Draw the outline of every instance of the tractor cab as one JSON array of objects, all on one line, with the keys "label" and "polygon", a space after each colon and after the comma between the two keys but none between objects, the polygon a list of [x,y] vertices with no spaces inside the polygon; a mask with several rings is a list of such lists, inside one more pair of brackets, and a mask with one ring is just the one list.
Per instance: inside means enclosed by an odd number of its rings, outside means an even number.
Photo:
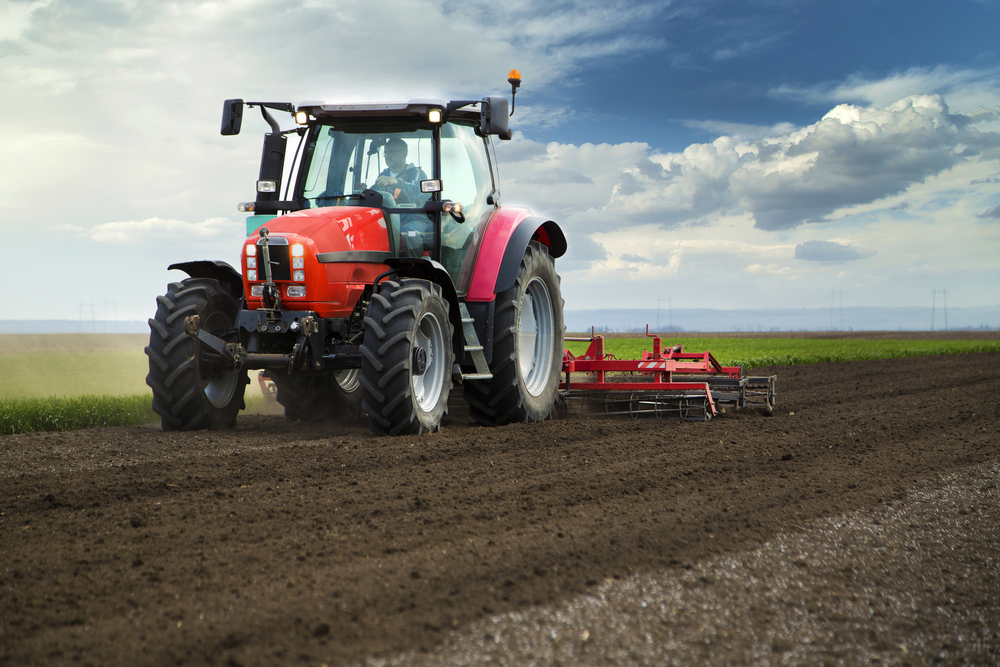
[{"label": "tractor cab", "polygon": [[[381,195],[393,256],[435,258],[435,229],[440,225],[440,255],[438,259],[457,283],[463,259],[472,243],[474,229],[493,212],[499,199],[496,176],[493,171],[492,148],[486,137],[477,135],[478,118],[456,114],[446,123],[430,124],[420,105],[406,104],[404,117],[339,116],[319,107],[299,107],[316,118],[307,131],[293,199],[307,209],[328,206],[356,206],[371,200],[364,193],[371,190]],[[438,205],[441,201],[451,204],[447,213]]]},{"label": "tractor cab", "polygon": [[[467,290],[472,266],[465,266],[467,257],[474,258],[486,224],[499,205],[499,183],[490,135],[510,139],[506,98],[490,97],[475,101],[424,101],[347,105],[305,103],[296,108],[295,119],[303,128],[266,135],[257,202],[241,204],[241,210],[256,213],[248,219],[248,235],[279,213],[330,207],[375,207],[383,213],[390,257],[424,257],[443,264],[460,294]],[[269,158],[279,157],[283,163],[285,135],[295,132],[301,135],[296,162],[290,170],[295,183],[285,188],[293,197],[280,200],[281,174]],[[258,105],[267,119],[267,107],[287,109],[287,105],[252,103]],[[224,117],[230,116],[229,109],[243,104],[240,100],[228,100]]]}]

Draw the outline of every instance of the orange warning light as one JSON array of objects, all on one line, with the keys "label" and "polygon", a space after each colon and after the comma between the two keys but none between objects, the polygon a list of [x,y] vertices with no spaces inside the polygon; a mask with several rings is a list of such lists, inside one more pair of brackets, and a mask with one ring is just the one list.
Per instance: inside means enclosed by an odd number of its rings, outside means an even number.
[{"label": "orange warning light", "polygon": [[515,88],[519,86],[521,82],[521,76],[519,70],[513,69],[509,75],[508,82]]}]

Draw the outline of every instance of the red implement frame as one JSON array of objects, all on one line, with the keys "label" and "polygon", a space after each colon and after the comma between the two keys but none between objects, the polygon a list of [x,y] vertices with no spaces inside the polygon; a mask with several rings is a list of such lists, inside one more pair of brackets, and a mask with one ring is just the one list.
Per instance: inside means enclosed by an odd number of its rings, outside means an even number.
[{"label": "red implement frame", "polygon": [[[612,392],[640,392],[644,394],[667,392],[682,392],[705,397],[706,407],[712,417],[718,413],[708,382],[672,382],[673,375],[718,377],[739,380],[743,370],[739,367],[724,367],[707,351],[699,353],[684,353],[682,345],[671,346],[665,353],[662,348],[662,338],[658,335],[649,333],[647,325],[646,336],[653,338],[653,352],[644,351],[641,360],[619,360],[604,351],[604,337],[595,334],[588,338],[566,338],[567,341],[589,341],[590,345],[583,356],[575,356],[568,350],[564,350],[562,371],[566,378],[560,385],[561,391],[578,390]],[[631,372],[653,377],[641,382],[607,381],[607,372]],[[593,380],[570,383],[570,373],[592,373]]]}]

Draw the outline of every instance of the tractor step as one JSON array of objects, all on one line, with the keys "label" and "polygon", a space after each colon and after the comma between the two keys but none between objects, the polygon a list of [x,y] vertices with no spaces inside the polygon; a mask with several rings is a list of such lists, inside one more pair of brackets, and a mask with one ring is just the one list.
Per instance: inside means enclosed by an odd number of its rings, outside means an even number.
[{"label": "tractor step", "polygon": [[463,301],[460,305],[463,328],[463,336],[464,352],[469,355],[476,369],[476,373],[469,373],[461,372],[462,380],[489,380],[493,377],[485,358],[483,345],[481,345],[474,327],[475,320],[471,317],[466,305]]}]

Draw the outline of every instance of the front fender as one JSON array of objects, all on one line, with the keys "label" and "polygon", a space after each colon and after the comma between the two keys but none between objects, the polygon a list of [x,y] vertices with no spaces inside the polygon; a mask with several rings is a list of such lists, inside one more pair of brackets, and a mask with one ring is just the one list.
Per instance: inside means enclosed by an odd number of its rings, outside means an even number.
[{"label": "front fender", "polygon": [[215,260],[201,260],[171,264],[167,270],[180,270],[186,272],[191,278],[208,278],[217,280],[222,284],[228,286],[233,297],[238,302],[244,297],[242,275],[226,262]]},{"label": "front fender", "polygon": [[535,240],[547,247],[551,257],[556,258],[565,254],[567,247],[565,236],[558,224],[545,218],[531,215],[527,209],[506,207],[497,211],[486,230],[476,263],[466,300],[472,302],[492,301],[497,293],[504,291],[513,286],[521,259],[530,241]]}]

